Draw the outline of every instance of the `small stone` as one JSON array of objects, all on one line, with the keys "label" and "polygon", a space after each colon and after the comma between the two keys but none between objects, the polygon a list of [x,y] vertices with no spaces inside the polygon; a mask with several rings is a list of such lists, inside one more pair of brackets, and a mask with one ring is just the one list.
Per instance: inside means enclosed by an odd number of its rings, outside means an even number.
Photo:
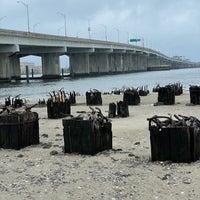
[{"label": "small stone", "polygon": [[60,134],[56,134],[57,137],[62,137],[64,135]]},{"label": "small stone", "polygon": [[42,134],[41,136],[45,138],[48,138],[48,134]]},{"label": "small stone", "polygon": [[44,149],[48,149],[52,147],[52,144],[50,143],[46,143],[42,144],[42,146]]},{"label": "small stone", "polygon": [[135,155],[131,153],[127,155],[130,157],[134,157]]},{"label": "small stone", "polygon": [[189,178],[185,178],[184,180],[183,178],[183,183],[186,184],[191,184],[191,179]]},{"label": "small stone", "polygon": [[18,154],[17,157],[19,158],[21,158],[25,155],[21,154]]},{"label": "small stone", "polygon": [[59,153],[55,150],[54,150],[50,152],[50,155],[57,155]]},{"label": "small stone", "polygon": [[140,145],[140,142],[135,142],[134,146],[135,145]]},{"label": "small stone", "polygon": [[170,177],[172,175],[169,174],[164,175],[161,179],[162,180],[167,180],[169,176]]}]

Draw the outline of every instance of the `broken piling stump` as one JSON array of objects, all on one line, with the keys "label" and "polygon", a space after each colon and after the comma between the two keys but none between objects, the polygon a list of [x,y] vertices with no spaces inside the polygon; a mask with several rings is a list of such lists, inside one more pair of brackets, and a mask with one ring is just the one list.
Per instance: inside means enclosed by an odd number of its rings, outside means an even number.
[{"label": "broken piling stump", "polygon": [[100,112],[93,109],[93,111],[91,112],[85,113],[76,117],[74,117],[70,119],[63,119],[63,123],[64,129],[63,128],[64,144],[64,152],[67,153],[76,153],[93,155],[101,151],[107,150],[108,149],[112,149],[112,124]]},{"label": "broken piling stump", "polygon": [[117,115],[120,117],[128,117],[129,116],[129,112],[128,103],[123,101],[119,101],[118,103],[117,101]]},{"label": "broken piling stump", "polygon": [[158,103],[162,103],[164,105],[171,105],[175,104],[175,91],[173,86],[168,85],[164,87],[160,87],[158,91]]},{"label": "broken piling stump", "polygon": [[150,140],[151,146],[151,157],[152,161],[165,161],[169,160],[173,162],[182,162],[189,163],[198,160],[200,155],[200,124],[199,120],[193,117],[187,117],[179,115],[180,116],[174,115],[177,120],[173,120],[171,117],[159,116],[154,116],[148,119],[149,121]]},{"label": "broken piling stump", "polygon": [[39,130],[38,115],[36,112],[24,111],[16,111],[18,110],[13,111],[9,111],[9,114],[6,109],[3,114],[0,115],[0,146],[1,148],[10,149],[14,149],[18,150],[24,147],[29,146],[35,144],[39,144]]},{"label": "broken piling stump", "polygon": [[50,93],[50,97],[47,102],[47,112],[48,118],[52,119],[61,118],[71,114],[71,106],[70,101],[67,97],[64,91],[62,90],[61,90],[57,92],[58,93],[54,92]]},{"label": "broken piling stump", "polygon": [[89,105],[102,105],[102,101],[101,92],[97,91],[99,90],[94,89],[86,92],[86,104]]},{"label": "broken piling stump", "polygon": [[123,100],[125,102],[129,105],[136,105],[140,104],[140,97],[138,91],[135,89],[128,89],[124,91]]},{"label": "broken piling stump", "polygon": [[115,118],[116,117],[116,113],[117,107],[115,103],[109,103],[109,110],[108,117],[111,118]]},{"label": "broken piling stump", "polygon": [[200,103],[200,86],[190,86],[189,90],[190,92],[190,103],[194,104],[195,105],[199,105]]}]

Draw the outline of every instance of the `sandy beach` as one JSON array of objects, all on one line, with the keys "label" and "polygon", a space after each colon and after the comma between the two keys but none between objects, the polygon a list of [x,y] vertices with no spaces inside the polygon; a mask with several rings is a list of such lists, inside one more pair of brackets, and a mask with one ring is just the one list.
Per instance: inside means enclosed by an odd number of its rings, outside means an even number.
[{"label": "sandy beach", "polygon": [[[200,161],[189,163],[151,162],[150,137],[147,118],[151,117],[154,115],[180,114],[188,116],[194,116],[200,119],[199,105],[195,106],[187,105],[190,101],[189,91],[185,91],[181,96],[176,96],[176,101],[175,105],[165,106],[154,106],[153,104],[157,102],[157,93],[151,93],[147,96],[141,97],[141,101],[140,105],[134,106],[129,106],[130,117],[126,118],[116,118],[112,119],[113,144],[113,149],[101,152],[93,156],[88,155],[70,154],[63,154],[63,148],[64,144],[62,119],[47,119],[47,107],[36,107],[31,109],[39,114],[40,138],[40,144],[27,147],[20,150],[0,149],[0,199],[9,200],[13,199],[18,200],[26,199],[41,200],[51,200],[76,199],[86,200],[94,199],[101,200],[148,200],[152,199],[173,200],[177,200],[181,199],[186,200],[200,199],[200,174]],[[109,103],[122,100],[122,95],[102,95],[103,105],[99,107],[104,115],[108,116],[108,107]],[[71,114],[77,116],[77,111],[90,111],[86,103],[85,95],[76,97],[77,104],[71,107]],[[32,99],[28,101],[32,103],[37,103],[38,99]]]}]

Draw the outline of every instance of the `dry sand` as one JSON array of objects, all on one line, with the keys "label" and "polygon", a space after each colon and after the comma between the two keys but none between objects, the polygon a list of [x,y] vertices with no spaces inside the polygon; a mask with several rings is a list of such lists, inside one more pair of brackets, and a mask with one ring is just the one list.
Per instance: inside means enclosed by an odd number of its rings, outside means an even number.
[{"label": "dry sand", "polygon": [[[176,104],[169,106],[153,106],[153,103],[157,102],[157,93],[152,93],[145,97],[141,97],[141,104],[137,106],[129,106],[130,117],[126,118],[118,118],[112,119],[113,143],[113,150],[105,151],[93,156],[73,154],[63,154],[63,147],[64,145],[62,119],[47,119],[47,107],[39,108],[34,108],[31,110],[39,113],[40,137],[40,144],[24,148],[18,151],[5,149],[0,149],[0,199],[4,200],[11,199],[19,200],[26,199],[44,200],[45,199],[53,200],[74,199],[88,200],[93,199],[97,200],[104,199],[108,200],[137,199],[145,200],[156,199],[168,199],[172,200],[185,199],[200,199],[200,160],[189,164],[182,163],[158,162],[151,162],[150,139],[147,118],[151,117],[155,114],[159,115],[176,114],[190,115],[195,116],[200,119],[199,106],[187,106],[186,104],[190,101],[188,92],[184,92],[184,94],[176,97]],[[108,114],[108,107],[109,103],[122,100],[122,96],[112,95],[106,95],[102,97],[103,99],[103,106],[99,106],[106,117]],[[71,107],[72,115],[77,116],[76,111],[90,111],[86,104],[85,96],[77,97],[77,105]],[[51,151],[58,151],[57,155],[51,155]]]}]

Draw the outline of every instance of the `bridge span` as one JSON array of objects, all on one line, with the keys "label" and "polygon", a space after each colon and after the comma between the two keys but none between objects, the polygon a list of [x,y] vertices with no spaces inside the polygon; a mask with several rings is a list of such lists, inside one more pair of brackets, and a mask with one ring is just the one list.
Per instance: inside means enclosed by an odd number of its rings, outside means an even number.
[{"label": "bridge span", "polygon": [[53,78],[59,78],[61,73],[59,60],[59,56],[65,55],[69,56],[70,72],[70,76],[86,76],[102,74],[109,74],[133,72],[162,69],[170,69],[182,67],[193,67],[194,63],[188,61],[176,60],[161,53],[148,48],[146,48],[130,44],[126,44],[113,42],[78,38],[35,33],[18,31],[12,30],[0,29],[0,80],[20,79],[21,74],[20,67],[20,58],[26,56],[31,55],[40,56],[42,59],[42,78],[46,79]]}]

